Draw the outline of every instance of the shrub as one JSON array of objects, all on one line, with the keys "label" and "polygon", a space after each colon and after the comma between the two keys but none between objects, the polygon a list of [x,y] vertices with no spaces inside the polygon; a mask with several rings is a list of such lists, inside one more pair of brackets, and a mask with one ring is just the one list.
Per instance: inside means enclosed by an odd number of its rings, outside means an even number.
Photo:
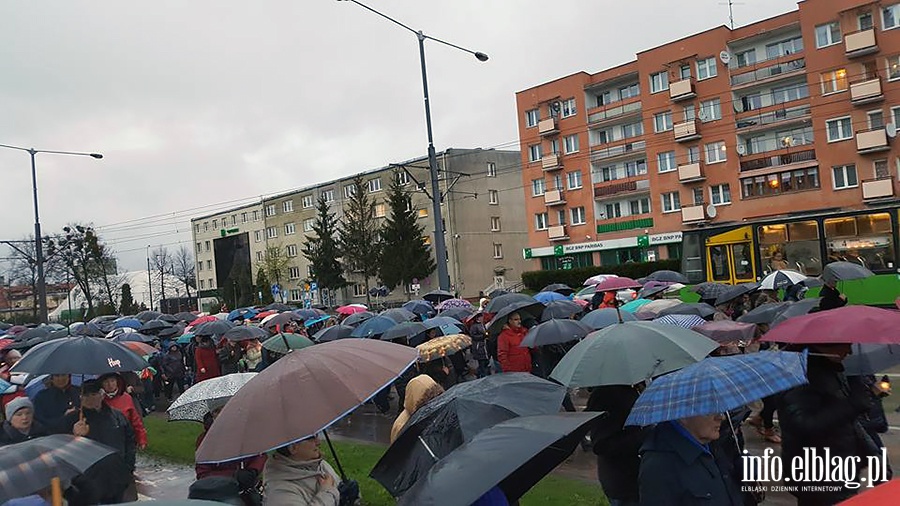
[{"label": "shrub", "polygon": [[615,266],[595,266],[579,268],[568,270],[546,270],[523,272],[522,281],[527,289],[537,292],[542,288],[552,283],[563,283],[577,289],[588,278],[598,274],[614,274],[635,279],[646,276],[657,270],[669,270],[680,271],[681,261],[677,260],[663,260],[652,262],[622,264]]}]

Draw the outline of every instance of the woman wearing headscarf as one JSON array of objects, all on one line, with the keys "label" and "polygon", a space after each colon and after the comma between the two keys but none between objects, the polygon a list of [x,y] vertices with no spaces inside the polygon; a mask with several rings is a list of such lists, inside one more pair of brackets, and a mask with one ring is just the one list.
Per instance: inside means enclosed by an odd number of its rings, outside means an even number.
[{"label": "woman wearing headscarf", "polygon": [[525,372],[530,373],[532,370],[532,365],[531,354],[529,348],[519,346],[527,333],[527,329],[522,325],[522,317],[518,312],[510,313],[507,323],[503,328],[498,338],[498,356],[501,366],[502,372]]},{"label": "woman wearing headscarf", "polygon": [[437,397],[443,393],[444,389],[429,376],[422,374],[410,380],[406,387],[405,397],[403,405],[404,408],[393,424],[390,437],[391,443],[393,443],[416,411],[429,401]]}]

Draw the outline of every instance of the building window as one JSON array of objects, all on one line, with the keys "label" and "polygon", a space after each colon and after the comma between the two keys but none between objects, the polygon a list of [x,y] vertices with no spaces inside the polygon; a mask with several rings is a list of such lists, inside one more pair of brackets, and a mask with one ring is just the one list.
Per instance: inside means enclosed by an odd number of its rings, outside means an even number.
[{"label": "building window", "polygon": [[201,279],[199,282],[200,286],[201,289],[205,289],[205,281]]},{"label": "building window", "polygon": [[737,53],[736,56],[736,62],[737,68],[740,68],[755,64],[756,62],[756,53],[755,49],[750,49],[745,51]]},{"label": "building window", "polygon": [[243,223],[247,223],[248,221],[248,215],[246,212],[242,212],[241,215],[241,222]]},{"label": "building window", "polygon": [[567,188],[571,190],[576,189],[582,188],[582,175],[580,171],[575,171],[567,173]]},{"label": "building window", "polygon": [[256,254],[256,260],[259,261],[263,261],[264,258],[263,253],[262,251],[257,251]]},{"label": "building window", "polygon": [[766,45],[766,55],[767,59],[775,59],[784,56],[798,53],[803,51],[803,41],[801,35],[793,38],[773,43]]},{"label": "building window", "polygon": [[368,190],[370,193],[377,192],[381,191],[382,187],[381,184],[381,180],[380,178],[376,178],[368,181]]},{"label": "building window", "polygon": [[275,227],[269,227],[267,228],[266,229],[266,237],[269,239],[277,238],[278,234],[277,233],[277,228]]},{"label": "building window", "polygon": [[691,78],[691,66],[688,64],[684,64],[679,67],[679,79],[684,80]]},{"label": "building window", "polygon": [[289,278],[292,279],[299,279],[301,276],[301,269],[298,267],[289,267]]},{"label": "building window", "polygon": [[232,225],[236,225],[237,223],[237,215],[231,215],[231,223]]},{"label": "building window", "polygon": [[832,119],[826,121],[826,126],[828,141],[831,142],[846,140],[852,138],[853,136],[851,121],[851,117],[845,117],[843,118]]},{"label": "building window", "polygon": [[212,270],[212,260],[207,259],[206,262],[207,270]]},{"label": "building window", "polygon": [[265,208],[265,216],[267,217],[271,217],[276,215],[276,206],[274,205],[267,205]]},{"label": "building window", "polygon": [[711,100],[700,102],[699,118],[704,122],[718,120],[722,117],[719,97]]},{"label": "building window", "polygon": [[534,197],[545,195],[546,187],[545,179],[541,178],[532,180],[532,193]]},{"label": "building window", "polygon": [[711,57],[696,61],[698,80],[702,80],[718,76],[717,75],[716,57]]},{"label": "building window", "polygon": [[306,232],[310,232],[314,230],[315,219],[307,219],[303,221],[303,231]]},{"label": "building window", "polygon": [[841,41],[841,32],[839,22],[831,22],[823,25],[816,26],[815,31],[817,48],[822,48],[840,43]]},{"label": "building window", "polygon": [[572,225],[581,225],[586,223],[586,218],[585,209],[582,205],[581,207],[570,208],[571,217],[571,221]]},{"label": "building window", "polygon": [[625,173],[626,177],[633,177],[641,175],[645,175],[647,172],[647,167],[646,160],[642,159],[641,160],[629,161],[624,163],[625,169]]},{"label": "building window", "polygon": [[674,151],[668,151],[666,152],[662,152],[657,154],[658,172],[663,173],[673,171],[677,169],[676,159]]},{"label": "building window", "polygon": [[256,241],[257,243],[262,241],[262,233],[264,233],[260,230],[258,230],[254,232],[255,243]]},{"label": "building window", "polygon": [[306,195],[301,198],[301,202],[302,208],[306,209],[311,208],[314,206],[314,199],[312,195]]},{"label": "building window", "polygon": [[493,258],[496,259],[503,259],[502,245],[498,243],[493,243]]},{"label": "building window", "polygon": [[282,203],[283,211],[284,213],[288,213],[293,212],[293,200],[287,200]]},{"label": "building window", "polygon": [[820,76],[822,87],[822,93],[823,95],[847,90],[848,86],[846,69],[842,68],[822,73]]},{"label": "building window", "polygon": [[496,190],[488,190],[489,202],[490,205],[498,205],[499,203],[499,192]]},{"label": "building window", "polygon": [[398,183],[400,186],[404,186],[408,184],[410,180],[408,173],[404,170],[402,170],[397,172],[397,179]]},{"label": "building window", "polygon": [[650,75],[650,85],[651,93],[655,93],[667,90],[669,87],[668,79],[668,75],[666,71],[655,73]]},{"label": "building window", "polygon": [[726,183],[727,184],[714,185],[710,187],[711,204],[715,205],[723,205],[731,203],[730,185]]},{"label": "building window", "polygon": [[298,254],[298,250],[297,245],[291,244],[286,246],[286,255],[289,257],[296,257]]},{"label": "building window", "polygon": [[900,4],[894,4],[882,8],[882,26],[883,30],[887,30],[897,28],[900,24]]},{"label": "building window", "polygon": [[252,211],[253,220],[254,222],[259,221],[259,211],[257,210],[253,210],[255,211]]},{"label": "building window", "polygon": [[702,187],[696,187],[692,189],[692,197],[693,205],[704,205],[704,193]]},{"label": "building window", "polygon": [[867,12],[857,16],[858,25],[858,29],[861,31],[872,29],[874,26],[873,17],[871,13]]},{"label": "building window", "polygon": [[781,87],[776,87],[772,89],[772,94],[774,104],[779,104],[796,100],[807,98],[809,95],[808,87],[806,83]]},{"label": "building window", "polygon": [[198,267],[198,271],[202,271],[203,269],[203,262],[201,261],[197,263]]},{"label": "building window", "polygon": [[210,289],[214,289],[215,288],[215,284],[213,279],[211,278],[209,278],[207,284],[208,282],[208,286]]},{"label": "building window", "polygon": [[677,211],[681,209],[680,197],[679,192],[670,192],[661,194],[662,211],[665,213],[673,212]]},{"label": "building window", "polygon": [[365,285],[361,284],[354,284],[353,287],[353,297],[366,297],[366,292]]},{"label": "building window", "polygon": [[696,113],[694,105],[685,105],[683,108],[683,117],[685,122],[695,121],[696,117]]},{"label": "building window", "polygon": [[615,203],[606,204],[605,207],[604,218],[609,219],[619,218],[622,216],[621,203],[619,202],[613,202]]},{"label": "building window", "polygon": [[871,130],[885,128],[883,111],[879,110],[869,111],[867,114],[867,118],[868,128]]},{"label": "building window", "polygon": [[300,301],[302,298],[302,291],[299,289],[290,289],[289,292],[289,300],[292,301]]},{"label": "building window", "polygon": [[837,166],[832,168],[833,174],[833,185],[834,189],[839,189],[854,188],[858,186],[858,181],[856,167],[853,163],[847,165]]},{"label": "building window", "polygon": [[649,214],[651,211],[650,200],[648,196],[640,199],[634,200],[628,202],[630,210],[630,215]]},{"label": "building window", "polygon": [[635,83],[633,84],[621,87],[618,89],[619,95],[619,100],[626,100],[626,99],[639,96],[640,92],[639,83]]},{"label": "building window", "polygon": [[421,208],[417,210],[417,214],[418,218],[427,218],[429,213],[427,208]]},{"label": "building window", "polygon": [[529,162],[535,162],[541,160],[542,156],[542,152],[540,143],[535,145],[528,146],[529,158]]},{"label": "building window", "polygon": [[883,159],[873,161],[873,171],[875,179],[880,179],[889,177],[889,171],[888,160]]},{"label": "building window", "polygon": [[211,247],[210,241],[205,241],[205,251],[210,253]]},{"label": "building window", "polygon": [[548,214],[545,212],[535,214],[535,230],[546,230],[549,226]]},{"label": "building window", "polygon": [[500,217],[492,216],[491,218],[490,216],[490,221],[491,231],[493,232],[497,232],[501,231],[501,226]]},{"label": "building window", "polygon": [[343,195],[344,199],[349,199],[353,197],[355,195],[356,191],[356,186],[355,184],[351,184],[349,185],[345,185],[343,188]]},{"label": "building window", "polygon": [[490,177],[495,177],[497,176],[496,167],[496,163],[494,162],[487,162],[487,176]]},{"label": "building window", "polygon": [[288,223],[284,225],[285,231],[285,235],[291,235],[295,234],[296,230],[295,223]]},{"label": "building window", "polygon": [[540,117],[539,109],[533,109],[525,111],[525,119],[526,127],[534,127],[538,125]]},{"label": "building window", "polygon": [[670,130],[673,128],[672,114],[671,111],[665,111],[654,115],[654,132],[658,133]]},{"label": "building window", "polygon": [[892,81],[900,79],[900,55],[894,55],[886,58],[886,68],[887,72],[888,80]]},{"label": "building window", "polygon": [[198,254],[201,253],[202,249],[202,245],[199,241],[197,244],[196,242],[196,251]]},{"label": "building window", "polygon": [[577,134],[573,134],[564,137],[564,151],[566,154],[578,152],[579,150],[579,138]]},{"label": "building window", "polygon": [[643,122],[639,122],[632,123],[630,124],[622,125],[622,137],[625,139],[638,136],[643,134]]},{"label": "building window", "polygon": [[696,163],[700,162],[700,150],[699,146],[690,146],[687,151],[687,159],[688,163]]},{"label": "building window", "polygon": [[212,222],[212,228],[214,229],[218,228],[218,221],[217,219],[213,219]]},{"label": "building window", "polygon": [[386,215],[386,204],[382,203],[379,203],[374,206],[374,217],[377,218],[384,218]]},{"label": "building window", "polygon": [[726,161],[726,155],[727,153],[725,143],[722,141],[706,144],[705,147],[706,163],[708,164]]},{"label": "building window", "polygon": [[811,169],[803,169],[762,176],[750,177],[741,179],[742,193],[743,198],[779,195],[786,193],[820,188],[818,168]]},{"label": "building window", "polygon": [[564,118],[573,116],[577,114],[576,103],[575,97],[562,101],[562,117]]},{"label": "building window", "polygon": [[334,201],[334,191],[333,189],[330,189],[322,191],[321,195],[326,203],[330,203]]}]

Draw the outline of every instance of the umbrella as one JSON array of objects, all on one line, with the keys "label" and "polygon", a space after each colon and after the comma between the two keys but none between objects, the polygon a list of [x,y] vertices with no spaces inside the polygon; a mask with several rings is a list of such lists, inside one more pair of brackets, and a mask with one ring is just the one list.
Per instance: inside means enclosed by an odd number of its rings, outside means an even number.
[{"label": "umbrella", "polygon": [[2,338],[4,339],[0,339],[0,350],[4,350],[15,342],[14,340],[10,339]]},{"label": "umbrella", "polygon": [[672,283],[678,283],[687,284],[690,282],[686,276],[678,272],[670,270],[658,270],[645,277],[645,281],[654,281]]},{"label": "umbrella", "polygon": [[394,309],[389,309],[382,312],[381,315],[392,319],[397,323],[408,322],[417,319],[418,315],[406,309],[400,308],[392,308]]},{"label": "umbrella", "polygon": [[259,340],[267,339],[269,337],[269,333],[265,330],[259,327],[248,325],[238,325],[225,332],[222,336],[230,341],[242,341],[258,339]]},{"label": "umbrella", "polygon": [[900,346],[889,344],[852,344],[852,354],[848,356],[843,360],[844,372],[846,376],[878,374],[884,372],[900,363]]},{"label": "umbrella", "polygon": [[383,333],[380,338],[387,341],[403,338],[409,339],[428,330],[422,322],[402,322],[390,328]]},{"label": "umbrella", "polygon": [[897,501],[898,494],[900,494],[900,480],[892,480],[876,486],[871,489],[854,496],[847,500],[839,503],[839,506],[893,506]]},{"label": "umbrella", "polygon": [[595,291],[597,292],[616,291],[630,289],[638,289],[642,288],[642,285],[633,279],[626,277],[616,277],[612,278],[608,278],[595,286]]},{"label": "umbrella", "polygon": [[276,353],[282,354],[286,354],[291,351],[301,349],[315,344],[309,338],[300,334],[286,333],[279,333],[269,338],[262,343],[263,348]]},{"label": "umbrella", "polygon": [[355,327],[344,325],[334,325],[329,327],[326,327],[315,333],[312,338],[316,342],[321,343],[333,341],[339,339],[349,338]]},{"label": "umbrella", "polygon": [[434,338],[416,346],[416,348],[419,352],[419,362],[424,363],[441,358],[452,355],[471,346],[472,342],[471,337],[461,334],[453,334]]},{"label": "umbrella", "polygon": [[366,311],[361,311],[348,315],[341,323],[348,326],[356,326],[369,319],[374,317],[376,314]]},{"label": "umbrella", "polygon": [[589,286],[596,285],[610,278],[614,278],[619,276],[612,274],[600,274],[591,277],[584,281],[583,286]]},{"label": "umbrella", "polygon": [[774,327],[760,338],[764,341],[802,344],[819,343],[858,343],[881,344],[900,344],[900,312],[866,306],[844,306],[844,307],[818,312],[792,318]]},{"label": "umbrella", "polygon": [[[673,315],[694,315],[703,318],[708,318],[716,313],[716,309],[708,304],[704,303],[679,303],[670,306],[659,311],[658,316]],[[641,309],[647,309],[648,305]]]},{"label": "umbrella", "polygon": [[674,299],[661,299],[659,300],[654,300],[641,306],[634,314],[636,318],[644,320],[649,320],[657,317],[663,315],[666,310],[681,305],[681,301]]},{"label": "umbrella", "polygon": [[204,323],[210,322],[221,321],[214,316],[208,315],[206,316],[199,317],[189,323],[189,326],[194,327]]},{"label": "umbrella", "polygon": [[589,333],[593,331],[593,328],[580,321],[563,319],[557,319],[542,323],[531,328],[523,339],[520,346],[525,347],[533,347],[565,343],[582,339]]},{"label": "umbrella", "polygon": [[574,289],[565,284],[559,283],[556,283],[545,286],[540,292],[555,292],[567,296],[571,295],[576,292]]},{"label": "umbrella", "polygon": [[487,296],[490,299],[505,295],[512,293],[510,291],[502,289],[495,289],[488,293]]},{"label": "umbrella", "polygon": [[426,333],[418,334],[409,338],[409,346],[417,346],[429,340],[429,336],[427,331],[437,330],[438,335],[444,336],[462,333],[461,324],[450,318],[446,318],[454,323],[446,323],[434,321],[444,317],[438,317],[429,320],[424,323],[426,329]]},{"label": "umbrella", "polygon": [[92,337],[96,337],[100,338],[105,336],[108,332],[108,330],[105,330],[95,323],[87,323],[78,327],[77,331],[73,333],[78,335]]},{"label": "umbrella", "polygon": [[582,307],[576,302],[569,300],[559,300],[548,303],[546,308],[542,311],[541,321],[547,321],[553,319],[570,318],[582,312]]},{"label": "umbrella", "polygon": [[25,354],[19,362],[12,368],[12,372],[22,372],[34,374],[94,374],[99,375],[112,372],[139,371],[147,367],[147,362],[142,358],[124,346],[111,340],[80,336],[75,336],[54,340],[38,345]]},{"label": "umbrella", "polygon": [[115,453],[114,449],[87,438],[68,435],[53,435],[29,440],[21,443],[0,447],[0,504],[15,498],[27,496],[45,489],[51,485],[53,478],[58,478],[62,481],[68,481],[84,473],[95,464],[106,457]]},{"label": "umbrella", "polygon": [[367,312],[367,307],[360,305],[352,304],[343,306],[337,308],[336,313],[343,315],[352,315],[358,313]]},{"label": "umbrella", "polygon": [[557,292],[550,291],[548,292],[543,292],[537,293],[534,297],[534,299],[544,304],[554,301],[563,300],[567,300],[567,297]]},{"label": "umbrella", "polygon": [[[130,327],[118,327],[113,329],[113,330],[106,334],[105,338],[113,338],[120,335],[128,333],[137,333],[137,331]],[[68,334],[68,329],[64,329],[66,334]]]},{"label": "umbrella", "polygon": [[702,359],[718,347],[717,343],[693,331],[679,327],[648,322],[628,322],[618,325],[614,325],[592,333],[573,347],[562,359],[552,372],[550,377],[569,387],[587,387],[609,385],[633,385],[662,374],[676,370]]},{"label": "umbrella", "polygon": [[733,300],[750,293],[760,288],[759,283],[740,283],[742,284],[734,285],[717,296],[715,300],[715,305],[718,306],[729,303]]},{"label": "umbrella", "polygon": [[756,325],[749,323],[742,323],[729,320],[720,320],[722,321],[705,322],[693,328],[693,330],[706,336],[721,344],[729,344],[736,343],[740,345],[745,345],[751,342],[756,335]]},{"label": "umbrella", "polygon": [[332,317],[328,315],[323,315],[315,318],[309,319],[304,322],[303,323],[306,328],[309,328],[320,323],[330,320]]},{"label": "umbrella", "polygon": [[708,300],[714,300],[726,291],[731,288],[731,285],[717,282],[705,282],[694,286],[692,290],[700,295],[701,299]]},{"label": "umbrella", "polygon": [[674,315],[664,315],[653,320],[654,323],[678,326],[683,328],[690,329],[708,323],[705,319],[695,315],[690,315],[676,314]]},{"label": "umbrella", "polygon": [[792,305],[794,302],[768,302],[760,305],[736,319],[739,323],[770,324],[776,319],[777,315]]},{"label": "umbrella", "polygon": [[235,327],[233,323],[222,320],[216,320],[203,323],[193,328],[192,332],[198,336],[219,336],[223,334],[233,327]]},{"label": "umbrella", "polygon": [[187,323],[191,322],[197,318],[196,314],[192,312],[187,311],[185,312],[179,312],[174,315],[178,320],[182,322]]},{"label": "umbrella", "polygon": [[803,299],[793,303],[779,312],[769,326],[774,327],[792,318],[799,316],[806,315],[818,309],[821,298],[814,298],[810,299]]},{"label": "umbrella", "polygon": [[626,312],[633,313],[637,312],[641,307],[654,301],[649,299],[639,298],[628,302],[622,305],[619,309]]},{"label": "umbrella", "polygon": [[802,353],[766,351],[757,353],[708,358],[677,371],[654,380],[640,396],[631,411],[625,425],[643,426],[695,416],[700,416],[726,412],[779,392],[807,383],[806,370],[806,355]]},{"label": "umbrella", "polygon": [[174,324],[174,323],[178,323],[180,320],[176,317],[174,315],[166,314],[161,314],[158,318],[159,320]]},{"label": "umbrella", "polygon": [[266,310],[256,314],[249,318],[254,321],[260,321],[264,319],[269,316],[273,316],[279,314],[279,311],[273,310]]},{"label": "umbrella", "polygon": [[16,339],[20,341],[27,341],[36,338],[41,338],[46,337],[53,331],[48,326],[44,325],[40,325],[40,326],[28,329],[16,335]]},{"label": "umbrella", "polygon": [[438,289],[429,292],[423,295],[423,299],[430,302],[434,304],[438,304],[442,301],[454,298],[454,294],[447,291]]},{"label": "umbrella", "polygon": [[160,330],[156,335],[161,338],[171,338],[179,336],[184,332],[184,329],[180,323],[171,327]]},{"label": "umbrella", "polygon": [[271,316],[262,321],[262,326],[267,329],[278,328],[276,327],[282,326],[290,322],[302,322],[306,319],[295,312],[286,312],[277,314]]},{"label": "umbrella", "polygon": [[807,276],[792,270],[776,270],[765,277],[760,283],[759,289],[770,290],[777,290],[789,287],[807,280]]},{"label": "umbrella", "polygon": [[467,309],[465,308],[452,308],[441,311],[440,316],[445,317],[452,318],[461,322],[462,322],[470,317],[474,314],[474,308]]},{"label": "umbrella", "polygon": [[594,330],[598,330],[618,323],[628,321],[636,321],[635,316],[630,313],[621,311],[611,308],[603,308],[591,311],[581,318],[580,322],[590,327]]},{"label": "umbrella", "polygon": [[672,284],[663,282],[655,281],[648,281],[639,292],[639,297],[644,298],[650,297],[664,291],[668,290]]},{"label": "umbrella", "polygon": [[397,438],[374,467],[370,475],[396,497],[406,491],[434,465],[436,460],[444,457],[483,430],[503,421],[516,417],[557,413],[566,391],[563,386],[526,373],[505,373],[458,384],[419,408],[411,417]]},{"label": "umbrella", "polygon": [[206,414],[221,407],[247,383],[255,377],[258,373],[234,373],[205,380],[193,385],[174,401],[167,410],[169,421],[188,421],[203,422]]},{"label": "umbrella", "polygon": [[350,337],[369,338],[383,333],[387,330],[397,325],[397,322],[393,319],[386,316],[378,315],[366,320],[356,327]]},{"label": "umbrella", "polygon": [[514,313],[522,313],[523,321],[525,320],[525,315],[530,315],[536,319],[540,319],[545,306],[537,301],[530,302],[524,301],[514,303],[507,306],[502,309],[497,313],[493,317],[487,325],[486,329],[491,336],[496,336],[502,331],[502,327],[506,324],[510,315]]},{"label": "umbrella", "polygon": [[423,323],[427,331],[436,328],[448,325],[457,326],[461,323],[457,319],[446,316],[441,315],[436,317],[427,319]]},{"label": "umbrella", "polygon": [[533,297],[520,293],[509,293],[511,294],[502,295],[491,299],[483,310],[488,313],[497,313],[510,304],[524,302],[532,303],[537,302]]},{"label": "umbrella", "polygon": [[827,264],[824,268],[821,277],[824,281],[833,282],[860,279],[866,278],[874,276],[873,272],[859,264],[843,261],[838,261]]},{"label": "umbrella", "polygon": [[297,309],[296,307],[281,303],[275,302],[265,306],[264,310],[282,312],[287,311],[291,311]]},{"label": "umbrella", "polygon": [[188,344],[193,340],[194,334],[192,333],[185,333],[177,338],[176,340],[176,344],[179,344],[184,345]]},{"label": "umbrella", "polygon": [[423,300],[411,300],[405,303],[404,303],[402,307],[416,314],[420,315],[426,315],[434,312],[433,306],[430,302]]},{"label": "umbrella", "polygon": [[474,306],[468,301],[464,299],[454,298],[441,301],[435,308],[439,311],[452,308],[463,308],[470,309]]},{"label": "umbrella", "polygon": [[[327,429],[391,383],[417,361],[418,353],[415,349],[383,341],[367,339],[345,339],[310,347],[299,353],[290,353],[261,372],[231,399],[210,429],[197,451],[196,460],[200,463],[219,463],[261,454],[310,437]],[[253,423],[247,423],[249,415],[254,415]]]},{"label": "umbrella", "polygon": [[143,322],[146,322],[157,318],[163,314],[156,311],[145,310],[140,312],[135,315],[135,318]]},{"label": "umbrella", "polygon": [[141,329],[143,323],[139,320],[135,318],[124,318],[117,320],[114,324],[114,328],[129,328],[137,330]]},{"label": "umbrella", "polygon": [[121,344],[130,350],[142,356],[152,355],[158,351],[157,349],[149,345],[142,342],[136,341],[126,341]]},{"label": "umbrella", "polygon": [[134,342],[139,342],[148,343],[154,341],[156,337],[147,335],[137,332],[127,332],[114,335],[111,339],[112,341],[122,343],[131,341]]},{"label": "umbrella", "polygon": [[560,414],[520,417],[505,421],[483,431],[439,461],[399,499],[398,505],[432,506],[466,506],[473,503],[495,486],[499,486],[508,501],[516,501],[538,482],[572,454],[601,413],[566,413]]},{"label": "umbrella", "polygon": [[299,321],[303,321],[315,318],[323,315],[323,312],[315,309],[309,308],[294,309],[292,312],[299,317]]}]

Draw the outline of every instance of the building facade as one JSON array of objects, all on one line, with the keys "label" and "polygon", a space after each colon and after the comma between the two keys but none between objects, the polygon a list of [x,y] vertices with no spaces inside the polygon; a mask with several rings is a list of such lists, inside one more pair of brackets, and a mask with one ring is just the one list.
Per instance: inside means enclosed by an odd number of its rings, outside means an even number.
[{"label": "building facade", "polygon": [[680,257],[683,230],[826,209],[861,209],[893,200],[897,193],[898,153],[893,141],[900,115],[900,29],[900,3],[839,0],[806,0],[794,11],[733,30],[722,26],[638,53],[634,61],[593,74],[580,72],[520,92],[516,94],[529,236],[525,256],[532,259],[532,268],[553,269]]}]

